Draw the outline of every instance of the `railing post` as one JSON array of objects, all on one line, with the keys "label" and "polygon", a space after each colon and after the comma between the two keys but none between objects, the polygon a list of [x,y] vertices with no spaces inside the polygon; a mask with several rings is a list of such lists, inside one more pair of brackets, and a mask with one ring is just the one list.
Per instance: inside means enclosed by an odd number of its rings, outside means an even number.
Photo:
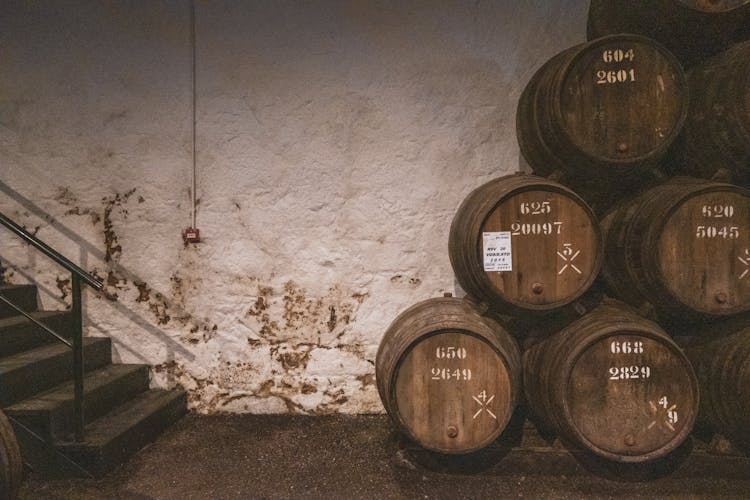
[{"label": "railing post", "polygon": [[72,297],[72,332],[73,350],[74,400],[75,438],[78,443],[84,440],[84,410],[83,391],[84,361],[83,344],[82,321],[81,286],[80,277],[75,273],[71,273]]}]

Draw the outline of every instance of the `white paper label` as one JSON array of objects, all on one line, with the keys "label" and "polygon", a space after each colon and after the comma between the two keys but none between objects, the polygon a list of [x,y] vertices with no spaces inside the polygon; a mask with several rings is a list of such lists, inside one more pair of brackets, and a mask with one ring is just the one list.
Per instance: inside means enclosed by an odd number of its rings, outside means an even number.
[{"label": "white paper label", "polygon": [[483,239],[484,271],[493,272],[512,271],[511,233],[507,231],[501,232],[483,232]]}]

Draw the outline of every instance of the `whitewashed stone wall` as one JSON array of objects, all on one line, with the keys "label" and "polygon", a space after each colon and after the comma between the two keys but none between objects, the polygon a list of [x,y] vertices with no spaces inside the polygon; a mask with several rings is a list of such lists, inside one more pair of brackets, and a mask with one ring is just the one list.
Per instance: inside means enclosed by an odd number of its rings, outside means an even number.
[{"label": "whitewashed stone wall", "polygon": [[[191,223],[191,86],[190,3],[186,0],[33,1],[4,0],[0,20],[0,209],[108,283],[106,296],[86,294],[86,334],[112,337],[117,361],[154,364],[154,386],[184,385],[190,393],[190,406],[199,412],[382,412],[374,382],[374,358],[381,335],[398,312],[418,301],[456,291],[447,253],[448,229],[455,209],[470,190],[494,177],[520,169],[515,132],[515,103],[534,70],[555,53],[584,39],[587,1],[197,1],[197,220],[204,242],[184,247],[180,231]],[[45,308],[63,308],[70,304],[68,276],[3,230],[0,234],[0,259],[8,282],[37,281]]]}]

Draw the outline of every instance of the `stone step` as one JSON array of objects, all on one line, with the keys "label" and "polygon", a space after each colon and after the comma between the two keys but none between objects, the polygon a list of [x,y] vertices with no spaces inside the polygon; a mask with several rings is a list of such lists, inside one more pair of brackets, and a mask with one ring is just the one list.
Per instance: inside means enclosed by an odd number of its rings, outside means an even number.
[{"label": "stone step", "polygon": [[[0,359],[0,407],[5,407],[62,383],[73,377],[73,353],[71,348],[59,342],[55,342],[5,357]],[[84,363],[86,372],[105,366],[111,362],[111,339],[90,337],[91,338],[84,338]]]},{"label": "stone step", "polygon": [[[74,382],[70,380],[51,389],[7,407],[4,411],[48,441],[71,439],[75,428],[74,417]],[[148,365],[132,364],[111,364],[86,374],[84,381],[84,414],[86,422],[91,422],[140,393],[148,389],[149,381]]]},{"label": "stone step", "polygon": [[[19,315],[0,319],[0,358],[37,347],[41,345],[60,342],[58,340],[23,316]],[[63,337],[70,338],[72,325],[71,313],[65,311],[37,311],[29,314],[35,319],[41,322]]]},{"label": "stone step", "polygon": [[186,412],[186,395],[184,391],[151,389],[142,393],[86,426],[85,431],[85,439],[82,443],[64,442],[56,444],[57,449],[72,459],[93,475],[99,477],[122,462],[149,442],[155,440],[161,432],[183,416]]},{"label": "stone step", "polygon": [[[27,312],[37,311],[37,287],[34,285],[0,285],[0,295],[8,299],[14,304]],[[0,318],[6,318],[19,314],[12,308],[0,300]]]}]

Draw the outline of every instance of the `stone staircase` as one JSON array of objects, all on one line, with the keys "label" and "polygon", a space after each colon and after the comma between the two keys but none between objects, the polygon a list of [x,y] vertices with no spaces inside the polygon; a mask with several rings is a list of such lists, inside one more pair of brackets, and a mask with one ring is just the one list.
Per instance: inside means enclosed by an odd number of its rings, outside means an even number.
[{"label": "stone staircase", "polygon": [[[99,477],[124,461],[186,413],[186,394],[180,390],[149,389],[149,366],[140,364],[113,364],[110,338],[84,337],[84,402],[85,430],[84,441],[76,443],[74,436],[73,353],[70,349],[0,301],[0,407],[11,420],[21,447],[23,459],[34,471],[53,476],[84,476]],[[72,327],[71,313],[66,311],[39,311],[37,307],[37,288],[33,285],[0,285],[0,294],[64,337],[70,338]]]}]

